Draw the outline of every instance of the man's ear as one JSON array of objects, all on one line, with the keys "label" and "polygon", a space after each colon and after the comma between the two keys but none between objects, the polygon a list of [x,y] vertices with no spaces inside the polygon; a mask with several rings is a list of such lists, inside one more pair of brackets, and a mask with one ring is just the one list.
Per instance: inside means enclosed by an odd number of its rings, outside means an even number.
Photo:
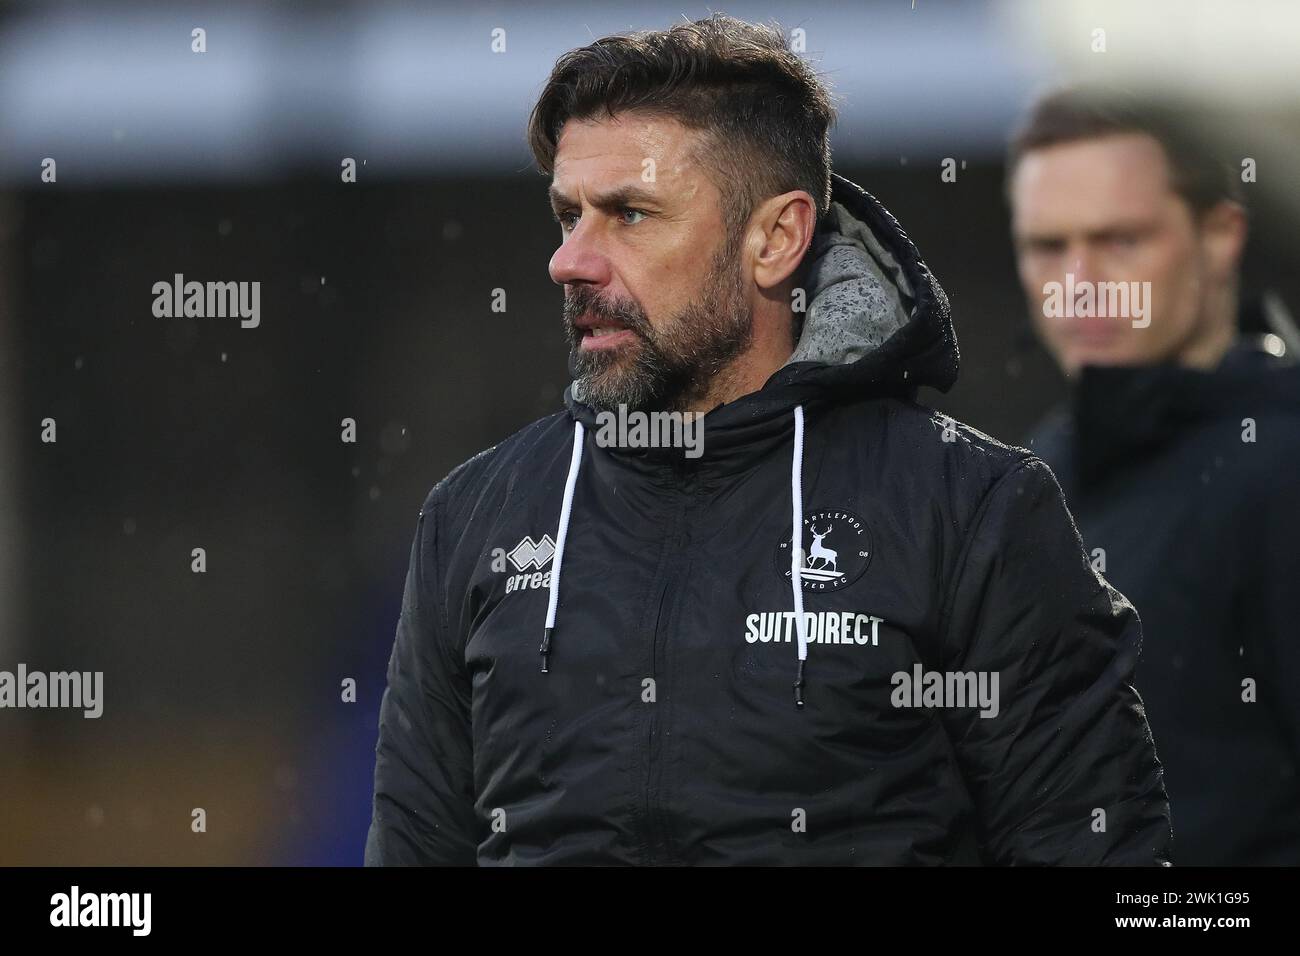
[{"label": "man's ear", "polygon": [[797,274],[814,237],[817,218],[816,205],[810,193],[801,189],[774,196],[762,203],[751,220],[751,227],[757,234],[758,240],[753,262],[753,273],[755,284],[764,291],[769,291]]},{"label": "man's ear", "polygon": [[1238,270],[1248,231],[1248,216],[1242,204],[1229,200],[1222,200],[1202,213],[1200,224],[1200,240],[1204,259],[1212,275],[1221,281],[1232,278]]}]

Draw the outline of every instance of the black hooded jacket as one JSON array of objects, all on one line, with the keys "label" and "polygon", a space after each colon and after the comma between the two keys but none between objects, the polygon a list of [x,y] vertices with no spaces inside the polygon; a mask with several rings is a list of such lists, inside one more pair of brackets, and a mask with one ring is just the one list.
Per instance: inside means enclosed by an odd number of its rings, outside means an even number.
[{"label": "black hooded jacket", "polygon": [[1135,603],[1147,638],[1134,683],[1147,705],[1172,804],[1176,861],[1196,865],[1300,864],[1300,633],[1295,602],[1300,573],[1300,366],[1282,364],[1245,339],[1211,372],[1172,366],[1083,369],[1069,406],[1052,413],[1030,442],[1058,475],[1089,551],[1105,562],[1105,575]]},{"label": "black hooded jacket", "polygon": [[568,389],[565,412],[542,419],[457,468],[433,489],[420,513],[381,713],[367,864],[1160,864],[1169,858],[1169,807],[1140,699],[1128,684],[1140,651],[1140,623],[1130,604],[1091,569],[1054,477],[1041,461],[913,402],[919,384],[948,389],[957,375],[958,355],[946,297],[895,220],[861,188],[836,175],[831,209],[818,225],[805,284],[809,305],[797,350],[762,388],[705,416],[702,455],[600,442],[598,413]]}]

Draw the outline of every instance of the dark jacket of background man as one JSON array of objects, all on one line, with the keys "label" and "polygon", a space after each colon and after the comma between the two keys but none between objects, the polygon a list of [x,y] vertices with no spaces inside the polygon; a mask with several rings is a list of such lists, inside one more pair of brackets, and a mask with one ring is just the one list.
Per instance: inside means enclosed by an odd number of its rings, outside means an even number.
[{"label": "dark jacket of background man", "polygon": [[1055,471],[1096,565],[1104,552],[1105,574],[1137,607],[1146,637],[1134,684],[1144,701],[1171,798],[1175,861],[1180,865],[1300,864],[1300,626],[1296,608],[1300,587],[1300,366],[1282,364],[1249,341],[1242,341],[1211,372],[1168,365],[1141,367],[1086,367],[1073,393],[1071,407],[1056,411],[1028,443]]}]

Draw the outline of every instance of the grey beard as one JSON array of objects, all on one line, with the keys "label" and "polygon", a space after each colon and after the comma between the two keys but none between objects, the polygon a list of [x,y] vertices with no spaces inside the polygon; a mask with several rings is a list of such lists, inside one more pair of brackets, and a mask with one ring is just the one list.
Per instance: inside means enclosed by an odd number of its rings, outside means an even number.
[{"label": "grey beard", "polygon": [[600,369],[583,359],[595,357],[577,354],[574,363],[579,372],[577,380],[582,400],[598,408],[613,410],[621,405],[631,410],[681,410],[703,398],[727,365],[746,350],[752,340],[752,323],[749,316],[731,315],[722,322],[699,307],[691,307],[674,319],[674,329],[654,342],[642,337],[633,348],[631,359],[621,356],[610,364],[597,357]]},{"label": "grey beard", "polygon": [[728,366],[753,343],[752,316],[745,305],[735,259],[726,251],[714,261],[702,298],[706,304],[692,304],[678,314],[662,329],[654,330],[641,312],[614,311],[641,341],[632,346],[632,357],[582,353],[570,322],[570,333],[573,343],[569,366],[575,378],[575,397],[601,410],[615,410],[620,406],[639,411],[683,410],[703,398]]}]

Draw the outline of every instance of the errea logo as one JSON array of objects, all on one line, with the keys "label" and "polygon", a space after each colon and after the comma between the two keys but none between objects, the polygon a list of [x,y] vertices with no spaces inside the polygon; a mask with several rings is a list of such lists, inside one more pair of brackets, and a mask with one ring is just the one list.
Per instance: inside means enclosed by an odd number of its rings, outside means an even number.
[{"label": "errea logo", "polygon": [[502,548],[493,549],[491,567],[494,572],[506,572],[512,569],[523,573],[513,574],[506,582],[506,594],[521,589],[548,588],[550,583],[550,570],[544,570],[553,559],[556,550],[554,541],[549,534],[544,534],[538,542],[530,536],[526,536],[508,552]]},{"label": "errea logo", "polygon": [[555,545],[549,534],[545,534],[539,543],[535,543],[530,536],[525,536],[507,556],[518,571],[526,571],[531,567],[539,570],[545,567],[551,560],[555,552]]}]

